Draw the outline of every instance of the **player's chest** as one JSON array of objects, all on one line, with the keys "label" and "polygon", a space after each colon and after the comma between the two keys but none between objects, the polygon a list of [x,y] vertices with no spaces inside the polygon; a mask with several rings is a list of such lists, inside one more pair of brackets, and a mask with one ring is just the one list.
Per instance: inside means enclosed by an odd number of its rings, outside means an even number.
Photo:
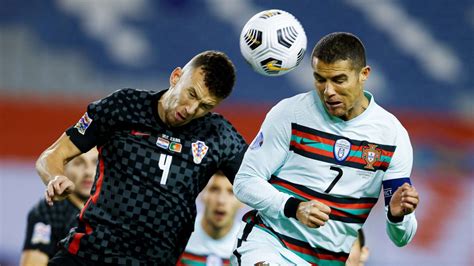
[{"label": "player's chest", "polygon": [[385,172],[389,166],[395,150],[396,146],[381,142],[380,136],[371,133],[368,128],[365,132],[364,129],[353,130],[351,129],[345,131],[304,126],[293,122],[289,150],[298,155],[292,159],[297,160],[302,157],[318,166],[321,162],[328,164],[350,168],[364,172],[375,172],[380,171]]},{"label": "player's chest", "polygon": [[160,165],[161,168],[174,164],[189,168],[203,167],[216,161],[216,153],[215,144],[203,135],[199,135],[177,134],[169,131],[134,129],[123,129],[115,132],[108,144],[109,147],[122,157],[128,158],[132,164],[146,163],[152,165]]}]

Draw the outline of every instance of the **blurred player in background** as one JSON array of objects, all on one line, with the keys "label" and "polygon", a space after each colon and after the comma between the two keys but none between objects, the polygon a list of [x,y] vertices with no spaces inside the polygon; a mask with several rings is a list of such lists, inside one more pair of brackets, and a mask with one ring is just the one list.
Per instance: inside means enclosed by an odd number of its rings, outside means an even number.
[{"label": "blurred player in background", "polygon": [[89,197],[96,171],[98,150],[94,148],[87,152],[73,159],[64,166],[64,175],[68,177],[74,184],[75,188],[73,192],[69,195],[67,199],[52,206],[48,205],[44,198],[39,202],[29,211],[26,234],[21,259],[21,265],[25,266],[27,265],[36,266],[47,265],[49,259],[59,250],[58,246],[58,242],[66,236],[71,228],[77,226],[77,216]]},{"label": "blurred player in background", "polygon": [[245,225],[239,233],[239,241],[232,260],[237,264],[248,265],[263,261],[284,264],[292,262],[298,265],[317,264],[343,265],[347,259],[352,245],[357,237],[357,232],[361,228],[378,198],[383,185],[387,217],[386,223],[388,236],[398,246],[404,246],[412,240],[418,227],[414,213],[419,201],[418,193],[410,182],[413,153],[408,133],[396,118],[377,104],[371,94],[363,89],[371,69],[366,64],[365,49],[358,37],[348,33],[333,33],[324,37],[316,44],[311,57],[316,90],[282,100],[268,113],[259,133],[246,153],[234,183],[234,191],[238,199],[256,209],[244,216]]},{"label": "blurred player in background", "polygon": [[366,245],[365,242],[365,235],[363,231],[363,229],[359,229],[358,232],[358,236],[356,240],[353,244],[350,251],[349,256],[346,262],[346,266],[364,266],[368,259],[370,253],[369,249]]},{"label": "blurred player in background", "polygon": [[178,265],[200,265],[204,263],[206,265],[230,265],[229,259],[232,253],[235,241],[240,225],[234,222],[238,210],[242,205],[234,195],[232,185],[222,172],[217,172],[210,180],[202,194],[202,198],[204,205],[204,213],[198,215],[195,224],[195,230],[192,234]]},{"label": "blurred player in background", "polygon": [[193,230],[196,213],[195,201],[198,194],[206,185],[213,174],[220,170],[232,181],[240,165],[242,157],[247,145],[242,137],[227,120],[218,114],[209,112],[230,95],[235,81],[235,69],[229,58],[221,52],[206,51],[192,58],[183,68],[177,66],[170,75],[170,88],[157,92],[132,89],[119,90],[105,98],[90,104],[84,116],[41,155],[37,162],[37,169],[47,187],[46,196],[49,203],[62,199],[72,191],[73,184],[62,172],[64,162],[98,145],[99,154],[99,175],[95,182],[95,189],[80,215],[79,225],[62,243],[64,248],[49,261],[50,265],[172,265],[176,264]]}]

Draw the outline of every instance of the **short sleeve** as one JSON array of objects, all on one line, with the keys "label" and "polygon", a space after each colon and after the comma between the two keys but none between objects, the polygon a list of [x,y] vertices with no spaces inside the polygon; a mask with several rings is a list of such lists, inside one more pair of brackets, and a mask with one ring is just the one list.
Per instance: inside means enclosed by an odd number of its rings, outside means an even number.
[{"label": "short sleeve", "polygon": [[87,110],[75,125],[67,129],[66,133],[74,144],[78,147],[81,152],[86,152],[95,146],[98,146],[106,140],[118,123],[119,118],[120,106],[123,106],[126,96],[126,89],[119,90],[100,100],[93,102],[88,105]]},{"label": "short sleeve", "polygon": [[409,178],[411,174],[413,162],[413,151],[409,137],[407,131],[401,126],[399,127],[396,142],[396,148],[389,166],[384,176],[384,181],[393,179],[402,178]]},{"label": "short sleeve", "polygon": [[220,129],[220,144],[223,148],[223,155],[218,167],[227,177],[232,183],[239,168],[241,164],[244,155],[247,148],[247,145],[244,139],[234,127],[227,120],[223,120],[223,124]]},{"label": "short sleeve", "polygon": [[27,223],[26,234],[23,247],[23,250],[32,250],[36,249],[41,251],[49,256],[54,253],[56,246],[56,242],[54,238],[53,229],[51,218],[47,213],[41,213],[38,208],[33,208],[29,213]]}]

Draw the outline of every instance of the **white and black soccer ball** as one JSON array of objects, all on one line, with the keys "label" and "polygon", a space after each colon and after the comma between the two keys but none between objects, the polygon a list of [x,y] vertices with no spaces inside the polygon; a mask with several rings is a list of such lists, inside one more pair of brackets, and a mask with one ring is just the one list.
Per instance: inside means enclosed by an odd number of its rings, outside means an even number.
[{"label": "white and black soccer ball", "polygon": [[282,75],[292,70],[297,67],[303,58],[307,45],[307,38],[304,29],[298,20],[291,14],[285,11],[276,9],[271,9],[260,12],[253,16],[244,26],[240,36],[240,49],[243,56],[256,72],[268,76],[277,76]]}]

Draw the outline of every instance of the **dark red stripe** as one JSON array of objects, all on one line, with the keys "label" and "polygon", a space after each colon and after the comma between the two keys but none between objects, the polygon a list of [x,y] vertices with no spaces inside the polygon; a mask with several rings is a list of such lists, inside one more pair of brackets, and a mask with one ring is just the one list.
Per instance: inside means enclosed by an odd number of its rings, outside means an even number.
[{"label": "dark red stripe", "polygon": [[319,142],[333,146],[335,142],[335,141],[330,139],[324,138],[323,137],[311,134],[296,130],[297,129],[292,129],[292,134],[296,136],[311,140]]},{"label": "dark red stripe", "polygon": [[[104,163],[101,154],[102,147],[100,147],[99,149],[98,147],[99,157],[99,177],[96,184],[96,190],[93,196],[89,198],[85,205],[82,209],[79,216],[79,220],[85,224],[85,228],[86,234],[90,234],[94,231],[92,228],[88,223],[83,220],[83,218],[85,211],[90,204],[91,201],[95,204],[97,201],[100,191],[103,179],[104,167]],[[80,242],[81,238],[85,235],[84,233],[75,233],[72,240],[70,246],[69,244],[68,251],[72,254],[76,255],[78,251],[80,246]]]},{"label": "dark red stripe", "polygon": [[290,145],[299,149],[302,150],[309,152],[327,157],[333,158],[333,152],[330,152],[325,150],[312,147],[307,145],[303,145],[297,142],[291,140]]},{"label": "dark red stripe", "polygon": [[316,252],[311,249],[303,247],[296,245],[284,240],[282,240],[289,249],[305,254],[315,257],[322,260],[335,260],[343,262],[345,262],[347,258],[345,257],[332,255],[330,254],[324,254],[318,253]]},{"label": "dark red stripe", "polygon": [[[307,133],[300,131],[296,129],[292,129],[292,135],[315,141],[332,146],[334,146],[335,141],[331,139],[325,138],[321,136],[310,134],[312,133]],[[364,145],[357,145],[353,143],[355,141],[351,140],[351,150],[354,151],[362,151],[363,148],[367,146]],[[380,147],[380,144],[377,144],[377,148],[381,151],[383,156],[392,157],[394,152],[388,151]]]},{"label": "dark red stripe", "polygon": [[202,256],[193,254],[191,253],[185,252],[182,254],[182,258],[190,259],[190,260],[202,262],[206,262],[207,258],[206,256]]},{"label": "dark red stripe", "polygon": [[69,253],[76,255],[79,249],[79,246],[80,240],[84,235],[84,233],[76,233],[73,237],[73,239],[71,243],[68,248]]},{"label": "dark red stripe", "polygon": [[319,198],[304,192],[292,186],[291,185],[278,180],[276,180],[271,182],[272,184],[276,184],[280,186],[284,187],[309,200],[315,199],[331,207],[335,207],[351,209],[366,209],[371,208],[376,204],[374,203],[338,203],[330,201],[326,199]]}]

